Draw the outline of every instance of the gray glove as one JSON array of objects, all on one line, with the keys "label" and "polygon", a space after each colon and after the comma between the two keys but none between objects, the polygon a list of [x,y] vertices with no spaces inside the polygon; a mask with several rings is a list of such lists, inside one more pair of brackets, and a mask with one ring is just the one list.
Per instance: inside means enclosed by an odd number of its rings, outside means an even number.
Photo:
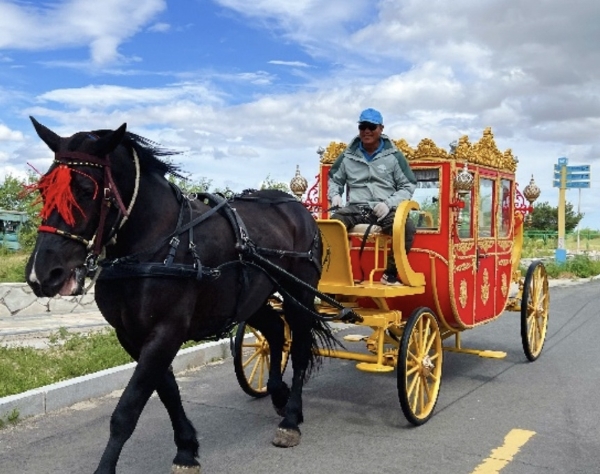
[{"label": "gray glove", "polygon": [[342,205],[342,197],[338,194],[339,195],[335,195],[331,200],[331,206],[335,208],[343,206]]},{"label": "gray glove", "polygon": [[390,209],[388,206],[385,202],[380,202],[374,206],[373,211],[373,212],[378,219],[376,220],[380,221],[389,213]]}]

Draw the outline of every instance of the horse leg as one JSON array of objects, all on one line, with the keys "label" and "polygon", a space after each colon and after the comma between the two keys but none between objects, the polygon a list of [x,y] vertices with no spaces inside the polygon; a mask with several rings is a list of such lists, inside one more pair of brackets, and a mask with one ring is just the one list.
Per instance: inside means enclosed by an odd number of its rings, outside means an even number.
[{"label": "horse leg", "polygon": [[[197,433],[193,425],[186,415],[182,404],[180,392],[171,368],[170,366],[156,389],[158,396],[168,412],[174,432],[174,439],[177,449],[177,454],[173,461],[173,473],[176,473],[178,469],[183,472],[192,472],[190,469],[200,465],[196,460],[198,456],[199,444],[197,438]],[[129,340],[126,333],[117,329],[117,336],[121,344],[133,359],[137,361],[139,358],[139,352]]]},{"label": "horse leg", "polygon": [[[145,343],[141,348],[139,352],[138,364],[111,417],[109,439],[95,474],[115,474],[117,462],[125,442],[129,439],[136,426],[142,411],[153,392],[160,387],[163,394],[169,391],[170,384],[167,380],[169,367],[182,343],[177,335],[178,328],[169,328],[161,327],[155,329],[153,338]],[[173,394],[165,396],[172,401]]]},{"label": "horse leg", "polygon": [[172,473],[190,473],[195,472],[200,473],[200,466],[197,460],[198,455],[199,445],[197,438],[197,433],[193,425],[186,415],[182,403],[180,392],[171,368],[169,367],[156,389],[159,397],[168,412],[174,432],[174,439],[177,449],[177,453],[173,461]]},{"label": "horse leg", "polygon": [[309,363],[312,359],[312,351],[313,339],[310,322],[305,321],[297,317],[298,309],[291,309],[291,304],[287,307],[284,307],[286,313],[286,317],[291,326],[292,334],[291,354],[293,371],[292,385],[290,395],[287,403],[284,409],[284,418],[279,425],[273,443],[277,447],[292,447],[300,444],[301,433],[298,425],[303,422],[302,399],[302,391],[305,378]]},{"label": "horse leg", "polygon": [[289,397],[290,391],[287,385],[282,378],[282,359],[284,342],[284,322],[274,308],[270,305],[266,304],[250,317],[247,323],[261,332],[269,344],[270,352],[270,366],[267,387],[268,392],[271,396],[272,403],[278,415],[284,416],[284,409]]}]

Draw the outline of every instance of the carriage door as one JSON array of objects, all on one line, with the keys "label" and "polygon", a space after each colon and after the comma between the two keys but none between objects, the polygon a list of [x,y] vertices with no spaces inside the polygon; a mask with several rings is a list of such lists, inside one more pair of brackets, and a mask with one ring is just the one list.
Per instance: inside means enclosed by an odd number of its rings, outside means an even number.
[{"label": "carriage door", "polygon": [[496,195],[496,180],[491,176],[486,176],[485,172],[481,169],[476,192],[476,221],[475,244],[476,257],[474,305],[475,311],[475,324],[487,320],[496,315],[495,311],[496,287],[496,275],[497,239],[495,222],[496,216],[495,208],[497,204]]}]

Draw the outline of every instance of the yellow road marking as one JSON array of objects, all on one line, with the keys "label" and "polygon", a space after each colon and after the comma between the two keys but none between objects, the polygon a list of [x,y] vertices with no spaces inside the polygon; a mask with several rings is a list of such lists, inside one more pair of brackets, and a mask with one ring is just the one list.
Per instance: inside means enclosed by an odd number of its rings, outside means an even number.
[{"label": "yellow road marking", "polygon": [[510,462],[519,451],[522,446],[536,433],[532,431],[517,429],[512,429],[506,436],[504,440],[504,444],[500,447],[492,450],[490,456],[477,466],[471,474],[497,474]]}]

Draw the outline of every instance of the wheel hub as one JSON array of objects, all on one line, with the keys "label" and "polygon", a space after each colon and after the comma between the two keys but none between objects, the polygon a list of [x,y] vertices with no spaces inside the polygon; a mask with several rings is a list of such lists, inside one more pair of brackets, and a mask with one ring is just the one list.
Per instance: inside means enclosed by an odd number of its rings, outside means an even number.
[{"label": "wheel hub", "polygon": [[421,366],[422,364],[421,372],[423,376],[428,377],[431,373],[435,366],[434,365],[429,356],[430,355],[425,355],[425,356],[422,361]]}]

